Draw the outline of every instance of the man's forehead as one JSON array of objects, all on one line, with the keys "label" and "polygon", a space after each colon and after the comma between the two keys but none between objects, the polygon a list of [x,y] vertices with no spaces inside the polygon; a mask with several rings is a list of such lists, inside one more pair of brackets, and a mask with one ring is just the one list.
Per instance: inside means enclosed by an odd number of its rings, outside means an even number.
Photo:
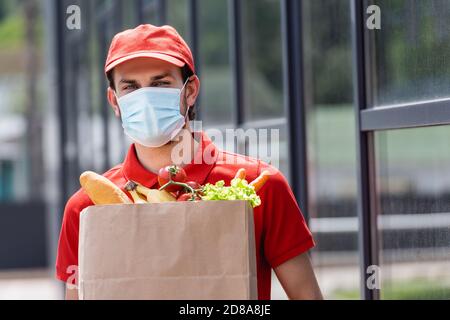
[{"label": "man's forehead", "polygon": [[116,66],[116,69],[124,70],[141,69],[145,68],[149,70],[152,69],[157,70],[161,69],[170,70],[175,70],[179,68],[176,65],[160,59],[152,58],[136,58],[131,60],[126,61]]},{"label": "man's forehead", "polygon": [[132,63],[130,60],[130,63],[125,63],[117,66],[115,72],[119,81],[124,78],[141,77],[152,78],[171,77],[175,78],[181,75],[181,70],[174,65],[167,63],[156,64],[150,63],[145,63],[141,64],[137,63]]},{"label": "man's forehead", "polygon": [[142,78],[156,80],[154,79],[172,78],[176,79],[176,74],[169,72],[160,71],[160,72],[151,72],[140,71],[139,73],[135,73],[131,72],[127,73],[127,72],[123,73],[119,73],[117,76],[117,80],[119,81],[126,80],[134,80]]}]

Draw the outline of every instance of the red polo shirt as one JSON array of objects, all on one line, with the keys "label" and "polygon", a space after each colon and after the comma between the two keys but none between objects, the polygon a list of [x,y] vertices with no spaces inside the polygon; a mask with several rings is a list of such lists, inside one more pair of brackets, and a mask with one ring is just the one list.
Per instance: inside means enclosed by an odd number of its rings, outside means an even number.
[{"label": "red polo shirt", "polygon": [[[270,299],[271,287],[271,269],[306,251],[314,246],[314,241],[288,184],[283,175],[279,171],[268,180],[259,193],[262,202],[261,206],[254,209],[254,215],[257,261],[257,271],[258,293],[259,299]],[[224,180],[227,185],[240,167],[245,167],[249,182],[257,177],[262,170],[267,169],[275,170],[274,168],[257,159],[219,150],[203,132],[201,138],[201,144],[192,162],[185,167],[188,179],[204,184]],[[59,241],[56,265],[56,277],[65,282],[73,279],[74,269],[78,264],[79,215],[84,208],[94,204],[81,188],[67,202],[65,209]],[[104,176],[108,178],[123,190],[128,180],[136,181],[150,188],[158,188],[157,175],[146,170],[140,163],[137,157],[134,145],[132,143],[124,162],[107,171]]]}]

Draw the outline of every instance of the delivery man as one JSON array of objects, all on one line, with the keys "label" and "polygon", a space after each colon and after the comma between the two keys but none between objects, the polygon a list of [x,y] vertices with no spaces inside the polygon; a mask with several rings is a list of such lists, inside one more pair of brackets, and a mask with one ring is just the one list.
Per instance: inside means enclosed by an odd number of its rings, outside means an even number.
[{"label": "delivery man", "polygon": [[[203,132],[195,133],[191,131],[189,123],[195,116],[195,104],[200,88],[200,79],[196,76],[193,56],[188,46],[175,29],[169,26],[158,27],[147,24],[117,34],[112,41],[105,65],[105,72],[110,84],[107,90],[107,98],[116,116],[121,119],[125,134],[133,141],[123,162],[103,174],[123,190],[127,180],[133,180],[149,188],[158,188],[157,175],[160,168],[174,164],[173,152],[176,148],[186,155],[190,155],[188,163],[182,163],[189,179],[202,184],[223,180],[228,184],[240,167],[246,168],[248,179],[256,178],[264,169],[274,173],[259,193],[262,204],[254,210],[255,233],[257,253],[257,282],[259,299],[270,299],[271,287],[271,270],[273,268],[289,299],[318,299],[322,298],[307,252],[315,245],[313,239],[286,179],[278,170],[257,159],[219,150]],[[56,262],[56,277],[66,283],[66,299],[78,299],[76,286],[78,257],[79,218],[81,210],[93,204],[85,192],[81,189],[67,201],[61,229]]]}]

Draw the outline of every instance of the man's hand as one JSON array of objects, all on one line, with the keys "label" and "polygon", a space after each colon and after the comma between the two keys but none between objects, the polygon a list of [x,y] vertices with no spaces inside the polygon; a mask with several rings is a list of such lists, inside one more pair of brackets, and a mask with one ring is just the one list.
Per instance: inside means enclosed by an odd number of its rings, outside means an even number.
[{"label": "man's hand", "polygon": [[321,300],[323,297],[319,287],[307,252],[306,252],[298,256],[289,260],[275,268],[274,270],[279,280],[289,299],[294,300]]},{"label": "man's hand", "polygon": [[69,288],[66,284],[65,299],[68,300],[79,300],[78,294],[78,290],[76,289],[69,289]]}]

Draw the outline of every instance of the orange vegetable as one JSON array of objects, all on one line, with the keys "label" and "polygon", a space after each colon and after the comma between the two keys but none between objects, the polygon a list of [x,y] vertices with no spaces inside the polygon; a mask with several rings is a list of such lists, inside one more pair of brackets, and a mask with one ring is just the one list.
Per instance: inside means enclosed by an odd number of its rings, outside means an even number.
[{"label": "orange vegetable", "polygon": [[243,168],[242,168],[238,170],[234,178],[237,179],[235,178],[241,179],[245,179],[246,175],[246,170]]},{"label": "orange vegetable", "polygon": [[257,178],[250,183],[250,185],[254,187],[256,193],[257,192],[263,187],[263,185],[266,183],[270,176],[270,172],[268,170],[264,170]]}]

